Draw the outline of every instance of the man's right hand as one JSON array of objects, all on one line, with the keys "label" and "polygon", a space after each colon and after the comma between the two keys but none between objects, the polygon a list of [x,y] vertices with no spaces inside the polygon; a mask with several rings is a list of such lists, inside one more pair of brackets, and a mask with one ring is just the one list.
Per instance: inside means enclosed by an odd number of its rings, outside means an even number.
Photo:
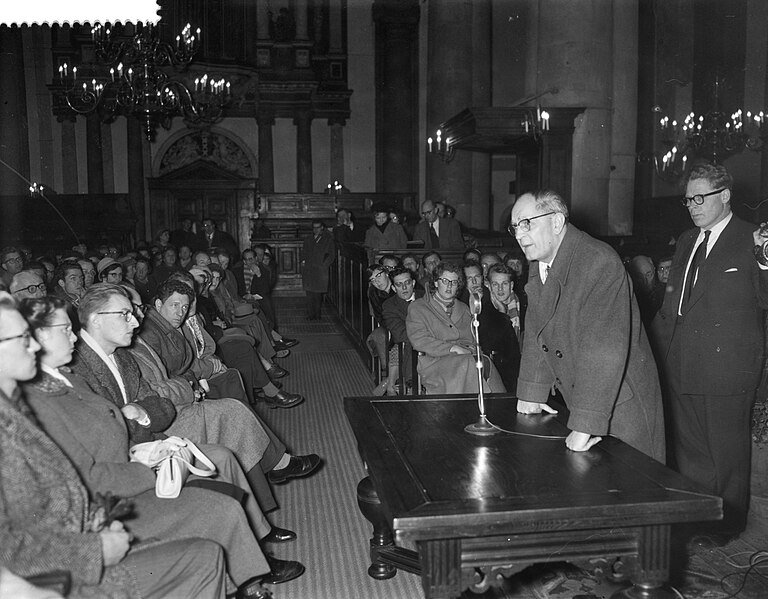
[{"label": "man's right hand", "polygon": [[109,530],[103,530],[99,533],[102,545],[103,560],[104,566],[113,566],[120,562],[124,557],[128,551],[130,546],[131,536],[127,531],[125,531],[121,522],[115,521],[110,526]]},{"label": "man's right hand", "polygon": [[556,410],[545,403],[529,402],[522,400],[518,400],[517,405],[517,412],[523,414],[537,414],[543,412],[547,412],[551,414],[558,414],[557,410]]}]

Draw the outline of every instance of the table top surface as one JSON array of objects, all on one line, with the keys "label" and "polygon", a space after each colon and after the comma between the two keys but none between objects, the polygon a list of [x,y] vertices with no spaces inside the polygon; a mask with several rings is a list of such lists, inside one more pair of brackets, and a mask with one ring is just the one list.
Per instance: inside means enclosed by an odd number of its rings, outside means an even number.
[{"label": "table top surface", "polygon": [[586,453],[568,451],[563,440],[569,431],[564,424],[564,415],[521,415],[516,413],[516,400],[508,396],[486,397],[486,411],[489,422],[511,432],[485,436],[470,435],[463,428],[478,419],[477,397],[443,396],[345,398],[345,410],[359,445],[359,449],[386,512],[398,533],[416,537],[422,534],[510,534],[537,530],[661,524],[719,519],[722,514],[722,499],[704,493],[698,486],[658,462],[613,437],[607,437]]}]

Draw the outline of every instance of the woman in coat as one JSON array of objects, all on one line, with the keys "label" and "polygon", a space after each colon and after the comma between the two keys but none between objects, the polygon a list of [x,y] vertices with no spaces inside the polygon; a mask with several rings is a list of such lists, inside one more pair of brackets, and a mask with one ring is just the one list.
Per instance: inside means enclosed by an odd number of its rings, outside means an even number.
[{"label": "woman in coat", "polygon": [[40,429],[20,389],[20,383],[34,377],[37,372],[35,355],[41,348],[30,334],[28,325],[8,296],[0,299],[0,400],[0,548],[0,563],[20,576],[32,576],[62,569],[70,573],[72,581],[71,598],[94,596],[110,598],[142,597],[151,598],[170,595],[224,599],[224,566],[221,548],[208,541],[190,539],[143,548],[140,543],[131,544],[129,535],[118,521],[103,529],[96,520],[94,508],[75,468],[55,443]]},{"label": "woman in coat", "polygon": [[[133,404],[126,404],[120,412],[111,402],[92,392],[80,377],[63,368],[71,359],[76,337],[63,303],[55,297],[23,301],[21,308],[40,347],[40,374],[25,389],[29,404],[42,427],[72,461],[91,495],[111,493],[121,497],[130,497],[135,505],[136,516],[127,523],[130,530],[139,541],[151,538],[170,539],[201,537],[215,541],[224,547],[229,573],[236,585],[249,585],[254,577],[259,576],[266,582],[284,582],[303,573],[304,567],[297,562],[287,562],[265,557],[254,535],[264,538],[271,532],[271,527],[251,494],[247,494],[243,508],[234,498],[205,489],[191,487],[188,480],[177,499],[159,499],[155,493],[155,473],[151,468],[129,460],[129,439],[123,416],[132,417]],[[247,480],[236,460],[228,450],[220,446],[202,445],[202,449],[216,465],[219,479],[248,491]]]},{"label": "woman in coat", "polygon": [[399,223],[390,221],[390,211],[388,207],[382,206],[374,206],[374,223],[366,232],[364,245],[369,251],[369,261],[373,262],[377,251],[381,250],[400,249],[407,247],[407,236],[402,226]]},{"label": "woman in coat", "polygon": [[[427,394],[479,393],[476,364],[475,345],[472,330],[472,318],[468,306],[455,299],[464,281],[463,270],[455,264],[441,262],[434,270],[435,291],[411,303],[406,320],[406,329],[413,348],[420,353],[418,360],[418,371]],[[500,376],[491,362],[484,360],[484,392],[506,392]]]}]

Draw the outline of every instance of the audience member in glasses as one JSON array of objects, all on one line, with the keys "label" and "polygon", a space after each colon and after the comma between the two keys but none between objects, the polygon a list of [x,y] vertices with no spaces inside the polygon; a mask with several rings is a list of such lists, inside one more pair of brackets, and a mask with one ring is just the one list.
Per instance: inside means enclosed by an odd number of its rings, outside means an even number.
[{"label": "audience member in glasses", "polygon": [[9,286],[14,275],[21,271],[24,266],[24,261],[22,252],[16,247],[9,246],[0,250],[0,278],[7,288]]},{"label": "audience member in glasses", "polygon": [[684,475],[703,484],[706,490],[721,496],[724,501],[724,519],[714,529],[713,543],[720,546],[745,529],[750,493],[751,410],[763,370],[764,331],[763,312],[768,306],[768,268],[756,261],[752,249],[766,241],[753,226],[732,213],[732,177],[724,166],[704,163],[692,167],[687,176],[683,201],[696,227],[679,236],[662,306],[653,325],[659,333],[668,403],[671,409],[671,436],[677,468]]},{"label": "audience member in glasses", "polygon": [[[413,348],[421,353],[418,359],[418,371],[421,377],[421,383],[428,394],[475,393],[479,391],[474,337],[472,331],[472,318],[468,306],[455,299],[464,282],[462,267],[452,263],[442,262],[435,268],[435,291],[427,294],[411,303],[406,320],[406,330]],[[484,390],[488,392],[504,392],[505,388],[498,372],[491,362],[484,360]]]},{"label": "audience member in glasses", "polygon": [[554,191],[544,190],[522,195],[513,206],[510,226],[533,271],[526,288],[529,299],[519,379],[517,385],[518,411],[525,414],[557,411],[546,403],[554,387],[559,390],[569,410],[567,448],[585,452],[610,433],[661,462],[665,459],[664,421],[658,375],[628,276],[620,258],[610,246],[587,235],[568,222],[568,209],[563,198]]},{"label": "audience member in glasses", "polygon": [[[411,359],[412,347],[408,339],[406,327],[406,318],[410,304],[416,299],[423,297],[424,293],[423,288],[416,288],[416,282],[413,274],[408,268],[400,267],[389,272],[389,276],[396,295],[385,300],[382,306],[382,315],[384,327],[389,331],[390,339],[394,349],[397,353],[399,344],[403,344],[404,365],[399,363],[399,355],[395,353],[394,359],[397,359],[398,368],[402,369],[406,380],[411,380],[412,376],[411,367]],[[390,364],[394,358],[390,349]]]},{"label": "audience member in glasses", "polygon": [[421,215],[424,219],[416,225],[413,237],[414,241],[424,241],[424,249],[463,249],[465,245],[459,222],[453,218],[439,217],[438,208],[431,200],[426,200],[421,205]]},{"label": "audience member in glasses", "polygon": [[24,270],[14,275],[10,285],[9,290],[15,299],[19,301],[26,298],[37,298],[44,297],[47,293],[45,284],[42,278],[33,272]]}]

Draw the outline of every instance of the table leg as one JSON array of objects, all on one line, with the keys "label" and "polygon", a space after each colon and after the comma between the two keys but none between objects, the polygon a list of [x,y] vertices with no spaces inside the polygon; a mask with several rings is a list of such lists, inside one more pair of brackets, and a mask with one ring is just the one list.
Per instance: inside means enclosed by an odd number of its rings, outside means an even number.
[{"label": "table leg", "polygon": [[454,599],[459,597],[467,586],[462,579],[461,558],[461,541],[457,539],[439,539],[418,542],[419,553],[422,567],[422,586],[426,599]]},{"label": "table leg", "polygon": [[397,569],[381,560],[378,552],[383,548],[394,548],[394,539],[392,531],[382,509],[381,503],[372,482],[368,476],[358,483],[357,494],[358,504],[361,512],[364,516],[373,526],[373,536],[370,541],[370,552],[371,564],[368,569],[368,575],[375,579],[383,580],[395,577]]},{"label": "table leg", "polygon": [[670,547],[670,525],[658,525],[642,527],[639,531],[638,546],[638,556],[634,573],[630,576],[633,586],[614,593],[610,599],[673,599],[677,596],[665,585],[669,577]]}]

